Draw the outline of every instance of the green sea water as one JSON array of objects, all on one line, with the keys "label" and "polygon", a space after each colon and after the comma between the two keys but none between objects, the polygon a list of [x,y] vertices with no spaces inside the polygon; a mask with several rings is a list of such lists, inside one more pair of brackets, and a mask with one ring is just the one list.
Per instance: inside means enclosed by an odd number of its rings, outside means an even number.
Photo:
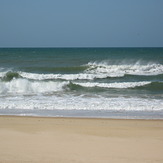
[{"label": "green sea water", "polygon": [[33,115],[56,116],[74,116],[113,117],[162,118],[163,116],[163,48],[0,48],[0,114]]}]

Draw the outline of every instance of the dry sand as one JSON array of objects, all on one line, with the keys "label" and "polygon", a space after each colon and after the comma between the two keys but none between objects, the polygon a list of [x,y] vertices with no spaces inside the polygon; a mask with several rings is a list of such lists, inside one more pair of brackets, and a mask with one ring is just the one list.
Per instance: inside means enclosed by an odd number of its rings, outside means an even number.
[{"label": "dry sand", "polygon": [[67,163],[163,163],[163,120],[121,120],[99,119],[62,118],[51,118],[29,117],[0,116],[0,163],[29,163]]}]

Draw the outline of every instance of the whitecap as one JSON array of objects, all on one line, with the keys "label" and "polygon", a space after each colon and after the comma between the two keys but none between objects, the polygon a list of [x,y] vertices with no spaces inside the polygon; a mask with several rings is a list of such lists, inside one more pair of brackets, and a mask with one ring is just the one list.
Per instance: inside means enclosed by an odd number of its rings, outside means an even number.
[{"label": "whitecap", "polygon": [[105,62],[99,62],[101,63],[93,62],[89,62],[88,65],[89,67],[86,71],[85,69],[85,73],[100,74],[106,74],[111,77],[115,77],[124,76],[125,74],[136,75],[156,75],[163,74],[163,65],[161,64],[152,63],[142,64],[138,61],[137,62],[133,64],[127,63],[129,64],[112,64]]},{"label": "whitecap", "polygon": [[69,82],[62,82],[46,81],[48,82],[42,81],[30,81],[26,79],[14,79],[8,82],[0,82],[0,93],[1,95],[10,94],[16,95],[17,94],[30,94],[45,93],[49,93],[54,92],[61,91],[63,90],[65,86],[69,84]]},{"label": "whitecap", "polygon": [[150,84],[152,82],[144,81],[142,82],[124,82],[108,83],[97,83],[85,82],[81,83],[77,82],[73,83],[84,87],[95,87],[110,88],[133,88],[142,86]]}]

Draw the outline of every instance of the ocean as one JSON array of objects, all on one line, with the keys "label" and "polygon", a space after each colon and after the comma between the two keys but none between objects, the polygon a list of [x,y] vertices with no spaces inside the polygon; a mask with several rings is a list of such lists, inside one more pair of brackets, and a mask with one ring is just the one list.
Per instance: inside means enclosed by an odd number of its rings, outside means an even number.
[{"label": "ocean", "polygon": [[163,119],[163,48],[0,48],[0,115],[42,116],[55,117],[88,117],[105,118],[158,119]]}]

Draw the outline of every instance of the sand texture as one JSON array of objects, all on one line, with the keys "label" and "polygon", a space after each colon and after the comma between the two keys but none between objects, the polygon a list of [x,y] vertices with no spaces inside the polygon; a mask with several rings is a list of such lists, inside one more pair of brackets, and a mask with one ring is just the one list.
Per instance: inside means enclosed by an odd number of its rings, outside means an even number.
[{"label": "sand texture", "polygon": [[29,117],[0,116],[0,163],[39,163],[111,163],[163,163],[163,120],[126,120],[92,119],[68,118],[51,118]]}]

